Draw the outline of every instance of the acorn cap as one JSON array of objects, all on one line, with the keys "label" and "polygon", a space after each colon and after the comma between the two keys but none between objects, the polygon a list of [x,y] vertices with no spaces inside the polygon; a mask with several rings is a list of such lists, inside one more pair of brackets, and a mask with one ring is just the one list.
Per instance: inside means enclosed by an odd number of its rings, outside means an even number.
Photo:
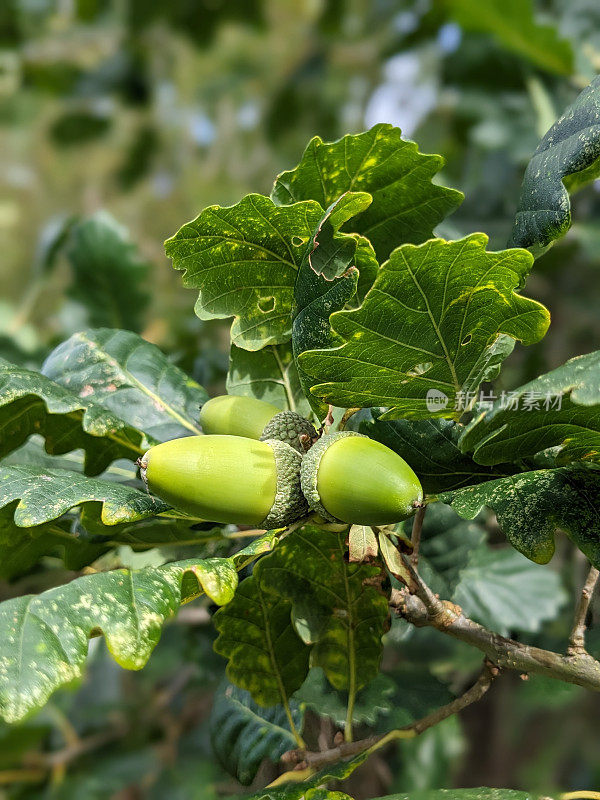
[{"label": "acorn cap", "polygon": [[307,513],[308,509],[300,488],[299,473],[301,455],[287,444],[277,441],[262,442],[249,438],[230,435],[210,435],[185,437],[165,442],[150,449],[140,460],[141,475],[150,491],[174,507],[205,520],[223,523],[254,525],[267,528],[284,527]]},{"label": "acorn cap", "polygon": [[263,442],[271,447],[275,458],[277,478],[275,499],[268,514],[260,526],[268,529],[286,526],[308,514],[309,509],[307,501],[302,492],[300,480],[300,471],[302,460],[302,454],[286,443],[277,439],[268,439]]},{"label": "acorn cap", "polygon": [[312,440],[317,439],[317,433],[313,425],[306,419],[299,414],[293,411],[282,411],[273,416],[266,426],[260,438],[262,440],[275,439],[285,442],[303,454],[305,451],[301,443],[300,436],[307,435]]},{"label": "acorn cap", "polygon": [[318,440],[304,457],[301,468],[301,486],[310,508],[329,521],[353,524],[382,525],[398,522],[411,516],[422,499],[422,488],[416,475],[407,463],[395,452],[379,442],[352,431],[345,431],[327,435]]},{"label": "acorn cap", "polygon": [[280,409],[270,403],[251,397],[232,395],[224,395],[212,398],[204,403],[200,411],[199,420],[204,434],[211,435],[216,434],[242,436],[254,439],[259,439],[266,425]]}]

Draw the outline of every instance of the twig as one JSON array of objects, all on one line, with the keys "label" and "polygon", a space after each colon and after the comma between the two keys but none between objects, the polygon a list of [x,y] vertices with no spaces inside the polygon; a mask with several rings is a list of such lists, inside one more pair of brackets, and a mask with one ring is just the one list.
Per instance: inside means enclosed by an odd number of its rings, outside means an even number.
[{"label": "twig", "polygon": [[462,695],[451,702],[439,708],[417,721],[383,735],[373,736],[354,742],[344,742],[330,749],[320,752],[311,752],[304,750],[296,750],[285,753],[281,760],[288,764],[301,764],[312,770],[316,770],[345,758],[357,755],[368,750],[373,752],[389,742],[399,739],[415,738],[429,728],[460,711],[483,697],[499,673],[498,668],[486,660],[482,670],[475,684]]},{"label": "twig", "polygon": [[418,564],[419,552],[422,528],[427,505],[420,505],[417,509],[414,519],[411,536],[412,552],[410,561],[411,560],[412,565],[416,568]]},{"label": "twig", "polygon": [[592,566],[590,569],[583,587],[576,609],[573,627],[569,639],[569,645],[566,653],[571,656],[576,655],[586,654],[585,643],[586,619],[591,600],[600,577],[600,571]]},{"label": "twig", "polygon": [[443,633],[475,647],[484,653],[490,661],[500,667],[526,673],[537,674],[575,684],[593,691],[600,691],[600,663],[588,654],[564,655],[524,644],[502,636],[489,630],[465,616],[459,606],[437,599],[419,577],[419,593],[410,594],[407,590],[393,590],[390,604],[406,620],[417,627],[431,626]]}]

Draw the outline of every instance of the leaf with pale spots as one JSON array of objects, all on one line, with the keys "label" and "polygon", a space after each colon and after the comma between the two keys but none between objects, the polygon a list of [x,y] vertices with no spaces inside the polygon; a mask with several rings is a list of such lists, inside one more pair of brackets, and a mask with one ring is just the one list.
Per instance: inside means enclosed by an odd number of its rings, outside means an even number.
[{"label": "leaf with pale spots", "polygon": [[379,259],[386,258],[396,246],[406,243],[418,244],[432,237],[434,228],[459,205],[463,197],[460,192],[432,183],[432,179],[445,163],[440,156],[422,154],[415,143],[402,138],[400,130],[388,124],[378,124],[366,132],[356,135],[348,135],[335,142],[323,142],[320,137],[313,138],[308,145],[299,164],[292,170],[280,174],[276,180],[271,195],[275,202],[283,205],[305,200],[316,200],[323,208],[327,208],[346,192],[367,193],[373,197],[368,207],[343,226],[344,230],[358,233],[368,238],[373,245]]},{"label": "leaf with pale spots", "polygon": [[291,343],[268,346],[258,351],[249,351],[231,345],[229,368],[227,379],[227,394],[253,397],[273,404],[282,410],[293,410],[304,416],[309,416],[311,412],[310,406],[302,390],[293,356]]},{"label": "leaf with pale spots", "polygon": [[532,471],[441,494],[438,499],[450,504],[459,515],[467,519],[474,519],[485,506],[495,511],[500,528],[513,546],[527,557],[539,563],[548,563],[555,551],[554,536],[557,529],[563,530],[595,567],[600,567],[600,473],[598,469],[573,466]]},{"label": "leaf with pale spots", "polygon": [[254,574],[265,592],[287,600],[292,604],[292,618],[296,629],[303,641],[312,643],[311,666],[321,666],[335,689],[357,692],[378,674],[382,650],[381,639],[388,626],[388,598],[377,586],[382,566],[346,562],[345,539],[348,533],[337,533],[308,526],[286,537],[275,551],[256,566]]},{"label": "leaf with pale spots", "polygon": [[361,562],[376,557],[378,553],[378,548],[377,539],[373,530],[369,525],[351,525],[348,537],[349,553],[349,562]]},{"label": "leaf with pale spots", "polygon": [[460,417],[463,410],[466,391],[473,392],[480,382],[498,368],[498,339],[504,335],[530,345],[543,337],[549,325],[549,314],[542,305],[518,294],[533,263],[533,257],[525,250],[486,251],[488,236],[478,233],[452,243],[437,238],[419,246],[405,245],[395,250],[388,261],[381,266],[374,284],[359,309],[334,313],[330,319],[332,330],[345,343],[337,348],[306,351],[298,357],[299,366],[311,377],[313,394],[331,404],[344,407],[389,406],[386,417]]},{"label": "leaf with pale spots", "polygon": [[115,460],[121,458],[137,459],[144,451],[143,435],[125,421],[90,399],[83,399],[44,375],[19,367],[0,358],[0,458],[18,448],[33,434],[40,434],[45,440],[45,447],[48,453],[58,455],[82,448],[85,454],[84,469],[87,474],[97,474],[105,469]]},{"label": "leaf with pale spots", "polygon": [[520,198],[512,233],[512,244],[530,249],[537,257],[567,232],[571,224],[571,207],[569,194],[595,179],[600,173],[600,75],[588,85],[542,138],[526,170],[522,185]]},{"label": "leaf with pale spots", "polygon": [[44,374],[81,398],[95,402],[144,433],[150,445],[179,437],[202,433],[198,422],[199,408],[208,398],[206,391],[169,360],[159,348],[129,330],[97,329],[76,333],[56,348],[47,358],[42,368]]},{"label": "leaf with pale spots", "polygon": [[[162,625],[177,612],[180,605],[204,593],[219,606],[232,600],[237,584],[237,570],[256,557],[261,548],[254,542],[246,553],[240,551],[235,558],[191,559],[162,566],[134,571],[119,570],[88,575],[40,594],[17,597],[0,604],[0,637],[3,645],[0,657],[0,716],[9,722],[17,721],[44,704],[56,689],[82,675],[90,637],[103,634],[110,652],[119,665],[128,669],[142,669],[160,637]],[[268,550],[273,546],[274,540],[268,533],[261,549]]]},{"label": "leaf with pale spots", "polygon": [[14,523],[20,527],[32,527],[57,519],[76,506],[95,504],[96,508],[86,509],[91,519],[97,518],[103,527],[141,520],[169,510],[169,506],[146,492],[126,485],[84,476],[78,473],[57,469],[41,470],[35,467],[16,465],[0,466],[0,509],[19,500],[14,509]]},{"label": "leaf with pale spots", "polygon": [[226,207],[212,206],[204,209],[195,220],[184,225],[164,246],[176,269],[184,270],[183,285],[200,290],[195,312],[202,319],[235,317],[231,330],[232,343],[246,350],[257,350],[271,344],[282,344],[290,339],[293,290],[297,270],[306,250],[306,246],[324,210],[314,200],[278,208],[268,197],[251,193],[234,206]]},{"label": "leaf with pale spots", "polygon": [[600,350],[571,359],[549,373],[540,376],[497,400],[491,408],[477,416],[464,432],[459,443],[462,452],[472,452],[474,460],[483,465],[492,465],[504,461],[531,457],[549,448],[553,448],[552,454],[559,466],[577,460],[600,462]]},{"label": "leaf with pale spots", "polygon": [[252,575],[240,584],[233,600],[214,615],[214,623],[219,635],[214,644],[214,650],[228,660],[226,674],[231,682],[250,693],[254,701],[264,707],[285,704],[302,683],[307,675],[310,649],[297,635],[291,622],[291,603],[283,597],[274,597],[265,591],[256,575]]}]

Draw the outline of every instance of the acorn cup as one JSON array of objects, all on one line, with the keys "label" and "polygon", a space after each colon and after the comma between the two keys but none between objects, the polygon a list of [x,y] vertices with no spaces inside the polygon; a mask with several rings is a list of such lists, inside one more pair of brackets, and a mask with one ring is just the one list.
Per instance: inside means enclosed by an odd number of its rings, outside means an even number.
[{"label": "acorn cup", "polygon": [[204,433],[209,435],[214,434],[241,436],[262,440],[277,439],[287,443],[303,454],[306,448],[302,446],[301,436],[308,437],[305,441],[309,444],[317,438],[316,431],[312,424],[298,413],[291,411],[281,411],[273,405],[255,398],[231,395],[225,395],[210,399],[201,408],[199,420]]},{"label": "acorn cup", "polygon": [[377,526],[399,522],[413,515],[423,496],[421,484],[411,467],[394,451],[382,444],[363,435],[349,431],[344,431],[327,435],[318,440],[303,458],[301,469],[301,487],[311,509],[330,522],[339,522]]},{"label": "acorn cup", "polygon": [[270,529],[287,526],[308,513],[308,506],[301,492],[299,474],[302,455],[285,443],[275,440],[258,441],[250,438],[230,435],[200,435],[171,440],[152,447],[140,460],[141,474],[149,491],[173,507],[204,520],[222,523],[250,525]]}]

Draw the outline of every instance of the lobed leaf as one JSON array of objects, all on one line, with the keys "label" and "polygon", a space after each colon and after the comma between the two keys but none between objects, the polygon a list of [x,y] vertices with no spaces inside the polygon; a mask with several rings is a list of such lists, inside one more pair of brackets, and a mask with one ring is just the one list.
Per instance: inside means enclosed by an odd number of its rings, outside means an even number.
[{"label": "lobed leaf", "polygon": [[175,614],[180,605],[205,592],[213,602],[222,605],[232,600],[237,584],[237,570],[256,557],[259,550],[273,547],[273,537],[268,535],[260,542],[253,542],[247,551],[241,551],[233,558],[191,559],[162,566],[134,571],[120,570],[89,575],[37,595],[25,595],[0,603],[0,633],[3,645],[0,661],[0,715],[8,722],[17,721],[44,704],[56,689],[82,675],[90,637],[103,633],[110,652],[120,666],[130,669],[142,669],[160,637],[162,625]]},{"label": "lobed leaf", "polygon": [[388,124],[378,124],[366,132],[356,135],[348,135],[335,142],[323,142],[320,137],[314,137],[308,145],[299,164],[292,170],[280,174],[276,180],[271,195],[274,201],[280,205],[315,199],[325,210],[346,192],[369,193],[372,197],[371,205],[351,220],[343,229],[361,234],[369,239],[375,249],[378,259],[386,258],[395,247],[406,242],[418,244],[430,238],[436,225],[459,205],[463,197],[462,193],[432,183],[432,179],[445,163],[440,156],[419,153],[416,143],[402,139],[400,130]]},{"label": "lobed leaf", "polygon": [[209,398],[205,390],[169,361],[159,349],[131,331],[99,329],[76,333],[56,348],[47,358],[42,368],[42,373],[83,398],[93,400],[144,433],[151,444],[183,436],[202,433],[198,421],[199,408]]},{"label": "lobed leaf", "polygon": [[282,597],[275,598],[265,592],[258,577],[254,574],[240,584],[232,601],[214,615],[214,623],[219,635],[214,644],[215,651],[228,659],[226,674],[231,682],[250,693],[254,701],[263,707],[286,703],[303,682],[308,671],[309,649],[297,635],[291,621],[291,603]]},{"label": "lobed leaf", "polygon": [[542,253],[557,239],[564,235],[571,225],[571,211],[569,193],[594,179],[600,172],[600,77],[596,77],[581,93],[543,137],[526,169],[511,238],[513,244],[530,249],[536,257]]},{"label": "lobed leaf", "polygon": [[232,344],[247,350],[258,350],[268,345],[289,341],[295,277],[307,244],[322,214],[320,206],[313,201],[278,207],[269,198],[256,194],[249,194],[233,207],[212,206],[205,209],[195,220],[184,225],[165,245],[167,255],[172,258],[174,268],[184,271],[183,282],[185,286],[201,290],[194,310],[200,319],[235,317],[231,331]]},{"label": "lobed leaf", "polygon": [[596,567],[600,567],[600,470],[572,467],[531,471],[442,494],[439,499],[452,505],[456,512],[467,519],[473,519],[486,505],[495,511],[501,529],[513,546],[528,558],[539,563],[547,563],[554,553],[554,533],[559,528],[564,530],[574,543]]},{"label": "lobed leaf", "polygon": [[[224,681],[216,693],[209,724],[212,749],[222,766],[243,785],[248,785],[254,780],[262,762],[266,759],[276,764],[284,753],[297,747],[297,743],[290,729],[285,710],[280,706],[265,709],[254,702],[250,693]],[[296,703],[291,702],[290,707],[296,729],[302,729],[303,712]]]},{"label": "lobed leaf", "polygon": [[348,564],[345,560],[345,535],[307,526],[286,536],[279,548],[256,566],[254,574],[264,590],[287,600],[292,604],[292,618],[296,629],[304,641],[312,644],[311,665],[322,667],[333,688],[357,692],[378,674],[382,650],[381,638],[388,626],[388,599],[369,581],[379,575],[380,567],[363,564]]},{"label": "lobed leaf", "polygon": [[600,461],[600,350],[586,355],[575,357],[556,369],[529,382],[496,401],[492,408],[476,417],[464,432],[459,443],[462,452],[473,451],[473,458],[480,464],[490,465],[506,460],[516,460],[530,457],[548,448],[556,448],[554,454],[559,465],[578,460]]},{"label": "lobed leaf", "polygon": [[396,249],[381,267],[373,285],[359,309],[334,313],[330,319],[332,330],[345,342],[341,347],[306,352],[299,356],[299,366],[313,378],[312,392],[329,403],[345,407],[390,406],[387,417],[459,417],[468,403],[466,394],[497,369],[499,355],[497,341],[502,334],[530,345],[543,337],[549,324],[549,314],[542,305],[518,294],[534,260],[526,251],[516,249],[497,252],[486,252],[487,235],[478,233],[454,242],[436,239],[419,246],[405,245]]},{"label": "lobed leaf", "polygon": [[135,459],[144,452],[144,445],[141,433],[121,418],[89,399],[80,399],[70,391],[42,374],[22,368],[0,359],[0,458],[22,445],[33,434],[40,434],[45,440],[45,447],[48,453],[58,455],[82,448],[85,454],[84,469],[87,474],[96,474],[103,471],[111,462],[119,458]]}]

